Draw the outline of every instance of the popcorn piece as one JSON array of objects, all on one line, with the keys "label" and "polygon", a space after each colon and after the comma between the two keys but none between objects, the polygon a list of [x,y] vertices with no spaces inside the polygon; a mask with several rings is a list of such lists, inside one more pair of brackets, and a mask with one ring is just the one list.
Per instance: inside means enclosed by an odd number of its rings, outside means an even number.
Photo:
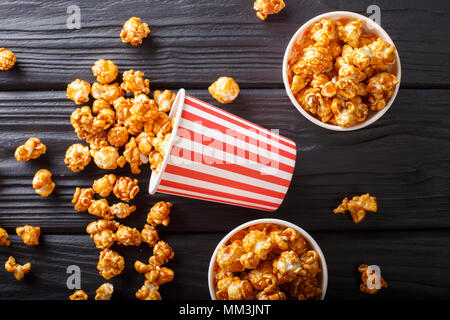
[{"label": "popcorn piece", "polygon": [[94,64],[92,68],[93,75],[97,78],[97,81],[101,84],[108,84],[112,82],[117,78],[118,74],[118,68],[114,63],[114,62],[110,60],[98,59]]},{"label": "popcorn piece", "polygon": [[147,219],[147,223],[153,226],[156,226],[160,224],[166,226],[169,224],[170,220],[169,213],[170,215],[171,207],[174,205],[170,202],[160,201],[155,204],[151,209],[148,214]]},{"label": "popcorn piece", "polygon": [[0,48],[0,69],[1,71],[5,71],[10,69],[14,66],[16,62],[16,58],[15,54],[11,51],[4,48]]},{"label": "popcorn piece", "polygon": [[252,230],[246,235],[242,241],[243,247],[246,252],[252,252],[262,260],[265,260],[272,249],[272,242],[269,236],[263,232],[258,230]]},{"label": "popcorn piece", "polygon": [[99,131],[106,130],[110,127],[115,123],[115,113],[113,109],[111,108],[106,108],[99,111],[98,115],[94,117],[92,125],[93,125],[94,130]]},{"label": "popcorn piece", "polygon": [[256,290],[263,290],[269,288],[273,289],[277,286],[278,282],[276,277],[273,272],[272,262],[269,260],[265,260],[255,269],[250,271],[248,274],[248,279]]},{"label": "popcorn piece", "polygon": [[114,287],[112,284],[108,283],[103,283],[96,291],[95,301],[96,300],[111,300],[112,295],[114,291]]},{"label": "popcorn piece", "polygon": [[99,200],[93,200],[90,206],[89,207],[88,212],[93,215],[100,217],[106,220],[112,220],[114,217],[111,212],[108,202],[106,199],[101,199]]},{"label": "popcorn piece", "polygon": [[107,139],[108,143],[114,147],[118,148],[125,145],[127,143],[129,136],[128,130],[125,127],[121,126],[115,126],[108,131]]},{"label": "popcorn piece", "polygon": [[264,290],[256,293],[256,299],[259,300],[286,300],[288,299],[286,293],[282,292],[281,292],[279,288],[275,288],[277,289],[269,290]]},{"label": "popcorn piece", "polygon": [[154,246],[153,251],[153,256],[149,258],[149,263],[155,266],[161,266],[166,263],[170,260],[174,258],[174,254],[173,250],[168,243],[167,243],[163,241],[160,241]]},{"label": "popcorn piece", "polygon": [[133,104],[130,110],[131,114],[135,120],[143,122],[156,119],[158,115],[158,108],[154,100],[149,99],[146,94],[140,94],[131,100]]},{"label": "popcorn piece", "polygon": [[22,145],[17,148],[15,152],[15,157],[17,161],[28,161],[31,159],[37,159],[40,155],[45,154],[46,150],[46,148],[45,144],[41,143],[40,139],[33,137],[31,137]]},{"label": "popcorn piece", "polygon": [[395,87],[399,82],[399,80],[393,74],[382,72],[370,78],[367,87],[367,91],[373,96],[369,99],[371,111],[378,111],[382,109],[386,106],[387,102],[392,95]]},{"label": "popcorn piece", "polygon": [[154,135],[161,135],[163,138],[172,131],[172,123],[169,118],[167,114],[164,112],[158,112],[158,115],[152,124],[152,130]]},{"label": "popcorn piece", "polygon": [[145,23],[141,23],[141,19],[137,17],[132,17],[127,21],[126,21],[120,34],[121,39],[125,43],[130,43],[131,45],[136,46],[142,43],[142,39],[148,36],[150,32],[149,26]]},{"label": "popcorn piece", "polygon": [[346,102],[339,98],[334,98],[331,105],[331,109],[335,117],[336,122],[339,126],[344,128],[349,127],[362,122],[367,118],[368,112],[368,107],[362,101],[360,96],[356,96],[356,97]]},{"label": "popcorn piece", "polygon": [[315,44],[317,45],[310,46],[304,49],[303,57],[302,58],[305,62],[305,63],[312,72],[317,75],[330,69],[333,65],[333,59],[329,52],[327,47],[322,46]]},{"label": "popcorn piece", "polygon": [[95,244],[97,248],[102,249],[106,249],[112,246],[116,240],[115,232],[119,226],[119,223],[115,221],[110,221],[102,219],[91,223],[86,227],[86,231],[93,239]]},{"label": "popcorn piece", "polygon": [[82,290],[76,290],[73,294],[69,296],[69,299],[72,300],[88,300],[88,295]]},{"label": "popcorn piece", "polygon": [[94,131],[93,124],[94,118],[91,112],[91,110],[88,106],[84,106],[76,109],[72,113],[70,119],[75,132],[79,139],[86,139],[92,137],[95,133],[95,129]]},{"label": "popcorn piece", "polygon": [[240,240],[236,240],[229,245],[224,246],[219,249],[217,256],[217,262],[221,269],[226,272],[240,272],[244,270],[244,266],[242,264],[240,260],[241,256],[245,254],[246,252],[242,246],[242,242]]},{"label": "popcorn piece", "polygon": [[125,203],[119,202],[121,203],[117,203],[112,206],[111,207],[111,213],[120,219],[123,219],[127,217],[136,210],[136,208],[133,204],[133,206],[131,206]]},{"label": "popcorn piece", "polygon": [[118,83],[108,84],[101,84],[96,82],[92,84],[91,91],[91,95],[96,99],[102,99],[109,103],[112,103],[117,99],[124,96],[124,93],[120,87]]},{"label": "popcorn piece", "polygon": [[140,71],[128,70],[123,73],[123,81],[120,87],[126,92],[130,92],[137,96],[142,93],[147,94],[150,92],[149,85],[150,81],[148,79],[144,79],[144,73]]},{"label": "popcorn piece", "polygon": [[164,158],[162,156],[158,151],[154,150],[152,150],[149,155],[149,163],[150,161],[151,170],[156,172],[158,173],[161,166]]},{"label": "popcorn piece", "polygon": [[161,157],[165,157],[167,150],[168,152],[169,143],[171,139],[171,133],[169,133],[165,135],[160,132],[152,141],[154,149],[161,154]]},{"label": "popcorn piece", "polygon": [[174,277],[174,272],[170,269],[165,267],[161,267],[150,264],[147,265],[139,261],[136,261],[134,266],[138,273],[145,274],[146,279],[154,284],[154,285],[159,286],[166,283],[173,281]]},{"label": "popcorn piece", "polygon": [[147,279],[144,284],[136,293],[136,297],[141,300],[161,300],[161,297],[159,291],[158,292],[159,287]]},{"label": "popcorn piece", "polygon": [[273,267],[274,273],[277,277],[279,284],[286,283],[293,281],[297,277],[297,273],[301,270],[301,261],[299,257],[295,252],[291,251],[283,251],[280,255],[273,263]]},{"label": "popcorn piece", "polygon": [[105,249],[101,251],[97,268],[99,270],[99,274],[107,280],[111,279],[113,277],[118,275],[124,270],[125,264],[124,258],[114,251],[109,249]]},{"label": "popcorn piece", "polygon": [[91,160],[91,155],[88,147],[78,143],[72,145],[67,149],[64,162],[66,163],[68,168],[75,173],[80,172],[88,165]]},{"label": "popcorn piece", "polygon": [[363,264],[358,267],[358,270],[361,274],[361,278],[362,284],[360,284],[360,292],[368,294],[376,294],[380,289],[388,287],[387,283],[379,273],[377,273],[375,269],[367,265]]},{"label": "popcorn piece", "polygon": [[94,190],[91,188],[81,188],[77,187],[73,197],[72,202],[74,205],[74,209],[80,212],[84,212],[88,210],[92,202],[94,194]]},{"label": "popcorn piece", "polygon": [[91,89],[91,88],[90,84],[82,80],[78,79],[77,79],[71,83],[67,86],[67,98],[73,101],[78,105],[80,105],[89,101],[89,93]]},{"label": "popcorn piece", "polygon": [[169,112],[176,96],[173,92],[169,90],[164,90],[162,93],[159,89],[154,92],[154,100],[158,106],[158,111],[163,112]]},{"label": "popcorn piece", "polygon": [[116,232],[116,240],[118,244],[126,246],[139,246],[141,243],[141,236],[140,232],[136,228],[132,228],[122,225],[121,224]]},{"label": "popcorn piece", "polygon": [[139,151],[143,154],[147,156],[149,155],[152,150],[153,146],[153,142],[154,134],[152,133],[142,132],[136,137],[136,141]]},{"label": "popcorn piece", "polygon": [[92,113],[97,115],[101,110],[105,109],[109,109],[111,108],[111,104],[107,102],[103,99],[95,99],[92,106]]},{"label": "popcorn piece", "polygon": [[116,120],[118,125],[120,125],[124,124],[126,120],[130,117],[130,110],[132,106],[132,102],[131,99],[127,99],[123,97],[119,97],[118,99],[114,100],[113,105],[114,108],[116,112]]},{"label": "popcorn piece", "polygon": [[372,197],[369,193],[358,196],[354,196],[351,201],[347,199],[349,198],[344,198],[341,204],[335,209],[333,211],[335,214],[342,213],[349,211],[354,222],[357,223],[361,222],[366,216],[366,211],[377,212],[377,204],[376,197]]},{"label": "popcorn piece", "polygon": [[94,181],[93,186],[93,190],[102,197],[106,198],[107,197],[108,197],[113,190],[115,182],[116,182],[117,178],[114,174],[107,174],[102,177]]},{"label": "popcorn piece", "polygon": [[126,160],[130,165],[131,172],[134,174],[139,174],[141,171],[139,167],[143,162],[142,159],[146,157],[142,157],[135,138],[133,136],[125,146],[125,149],[123,154]]},{"label": "popcorn piece", "polygon": [[360,20],[356,20],[348,23],[345,26],[341,24],[338,27],[338,33],[340,40],[341,40],[346,43],[355,48],[357,48],[359,44],[359,40],[363,32],[362,27],[362,21]]},{"label": "popcorn piece", "polygon": [[220,77],[220,78],[211,85],[210,85],[208,89],[211,95],[220,103],[229,103],[233,101],[238,95],[240,90],[238,85],[233,78],[229,77]]},{"label": "popcorn piece", "polygon": [[91,150],[91,154],[95,163],[98,167],[102,169],[113,170],[117,168],[118,164],[119,155],[118,151],[115,147],[109,146],[105,146],[103,147],[102,147],[98,150]]},{"label": "popcorn piece", "polygon": [[53,191],[55,187],[55,185],[51,178],[52,176],[51,172],[45,169],[42,169],[37,172],[36,173],[33,179],[32,184],[33,188],[35,189],[36,193],[44,197],[48,197]]},{"label": "popcorn piece", "polygon": [[4,229],[0,227],[0,246],[8,246],[10,245],[10,241],[8,240],[8,236],[9,236],[5,229]]},{"label": "popcorn piece", "polygon": [[219,300],[248,300],[252,299],[254,295],[254,291],[252,286],[248,280],[242,280],[238,277],[228,277],[221,280],[217,283],[217,290],[216,295]]},{"label": "popcorn piece", "polygon": [[24,243],[28,246],[35,246],[39,245],[40,227],[34,227],[30,225],[24,225],[26,226],[16,228],[16,232],[18,236],[22,237]]},{"label": "popcorn piece", "polygon": [[13,273],[14,276],[16,280],[21,280],[24,278],[25,274],[29,273],[31,270],[31,264],[29,263],[22,265],[17,264],[14,258],[15,257],[10,256],[8,260],[6,261],[5,266],[6,271]]},{"label": "popcorn piece", "polygon": [[151,225],[145,224],[143,229],[141,232],[141,241],[147,243],[150,247],[154,247],[159,239],[159,235],[157,230],[156,227],[155,227]]},{"label": "popcorn piece", "polygon": [[136,179],[132,179],[128,177],[119,177],[116,182],[114,186],[113,192],[117,198],[121,199],[123,201],[128,202],[134,198],[137,194],[139,191],[138,180]]},{"label": "popcorn piece", "polygon": [[337,39],[338,37],[336,24],[332,21],[328,19],[322,19],[322,20],[316,23],[312,28],[310,32],[311,34],[311,38],[315,40],[317,44],[322,45],[320,46],[325,46],[329,45],[329,43]]},{"label": "popcorn piece", "polygon": [[276,14],[280,12],[285,6],[285,4],[283,0],[257,0],[254,2],[253,9],[258,12],[256,14],[258,18],[264,21],[270,13],[271,14]]}]

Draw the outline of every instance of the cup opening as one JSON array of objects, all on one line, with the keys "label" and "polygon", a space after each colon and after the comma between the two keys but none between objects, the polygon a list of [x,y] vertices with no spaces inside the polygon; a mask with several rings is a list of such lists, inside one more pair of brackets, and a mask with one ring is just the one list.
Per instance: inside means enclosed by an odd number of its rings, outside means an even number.
[{"label": "cup opening", "polygon": [[155,194],[161,180],[162,175],[167,165],[171,150],[174,144],[178,129],[181,116],[183,109],[185,98],[185,89],[180,89],[177,94],[172,105],[171,110],[169,114],[169,118],[171,121],[174,120],[171,138],[169,142],[168,148],[159,171],[160,172],[152,172],[151,175],[149,185],[149,192],[151,195]]}]

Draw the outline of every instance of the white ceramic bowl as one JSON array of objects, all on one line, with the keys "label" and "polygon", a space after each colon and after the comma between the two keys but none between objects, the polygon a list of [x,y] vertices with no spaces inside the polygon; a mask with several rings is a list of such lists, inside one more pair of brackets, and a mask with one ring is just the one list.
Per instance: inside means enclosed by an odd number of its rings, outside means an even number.
[{"label": "white ceramic bowl", "polygon": [[312,26],[314,24],[324,18],[334,21],[341,19],[349,19],[354,20],[358,19],[362,20],[364,32],[374,34],[391,44],[395,46],[392,40],[383,28],[372,20],[362,15],[356,13],[344,11],[336,11],[323,14],[315,17],[304,24],[297,31],[291,39],[285,52],[282,70],[284,84],[288,95],[291,101],[301,114],[313,123],[326,129],[338,131],[350,131],[363,128],[375,122],[385,114],[391,106],[399,90],[401,78],[401,64],[397,49],[396,52],[396,63],[387,71],[393,74],[398,78],[399,82],[396,87],[394,93],[388,102],[385,108],[377,112],[369,112],[368,118],[363,122],[357,125],[347,128],[342,128],[336,125],[324,123],[311,115],[300,106],[290,89],[288,78],[288,62],[293,56],[292,50],[294,45],[301,40],[305,32],[309,30]]},{"label": "white ceramic bowl", "polygon": [[208,282],[210,294],[212,300],[217,300],[215,293],[214,279],[215,277],[214,266],[216,261],[218,250],[235,234],[239,231],[244,229],[250,226],[263,223],[270,223],[280,225],[284,227],[289,227],[295,230],[301,234],[307,242],[311,248],[317,252],[320,258],[322,270],[321,275],[321,285],[322,293],[321,300],[323,300],[325,296],[327,288],[328,280],[328,271],[326,262],[325,258],[321,249],[315,240],[304,230],[298,226],[289,222],[283,220],[277,219],[265,218],[267,219],[259,219],[250,221],[239,226],[235,228],[231,231],[220,241],[215,250],[211,258],[208,273]]}]

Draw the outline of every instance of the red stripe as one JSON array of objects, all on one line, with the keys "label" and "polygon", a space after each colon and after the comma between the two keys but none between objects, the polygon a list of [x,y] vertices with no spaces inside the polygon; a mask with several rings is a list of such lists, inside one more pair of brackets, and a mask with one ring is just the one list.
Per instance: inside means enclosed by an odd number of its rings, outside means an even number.
[{"label": "red stripe", "polygon": [[[230,135],[229,132],[227,133],[230,129],[217,123],[207,119],[203,118],[188,111],[184,110],[183,109],[181,117],[185,119],[189,120],[193,122],[197,121],[201,122],[202,125],[211,129],[217,130],[225,135]],[[259,142],[270,147],[270,151],[295,161],[296,157],[295,152],[294,154],[278,148],[274,146],[256,139],[244,134],[237,134],[234,136],[238,139],[250,144],[254,145],[258,147],[258,142]]]},{"label": "red stripe", "polygon": [[279,192],[248,184],[234,180],[232,180],[189,169],[168,164],[165,169],[164,172],[186,177],[201,181],[213,183],[224,186],[260,194],[276,198],[283,199],[286,194]]},{"label": "red stripe", "polygon": [[162,188],[158,188],[158,192],[177,195],[196,199],[206,200],[215,202],[239,206],[247,207],[260,210],[269,211],[271,212],[276,210],[278,208],[270,209],[264,208],[262,207],[245,204],[229,201],[215,199],[208,197],[201,196],[195,195],[191,195],[186,193],[169,190]]},{"label": "red stripe", "polygon": [[[180,129],[184,130],[190,134],[190,140],[199,143],[206,146],[211,147],[224,152],[229,152],[226,150],[233,150],[233,154],[237,156],[239,155],[247,160],[251,160],[269,167],[276,168],[291,174],[294,170],[294,167],[278,161],[274,160],[238,147],[219,140],[212,140],[214,138],[202,135],[191,130],[180,126],[179,129]],[[197,135],[201,135],[202,139],[198,142],[197,139],[193,139],[192,137],[196,137]],[[179,130],[177,132],[177,136],[183,138],[182,132]],[[213,141],[204,141],[203,137],[207,137]],[[212,142],[216,141],[222,145],[220,146]]]},{"label": "red stripe", "polygon": [[[208,104],[211,109],[207,108],[199,103],[206,103],[189,95],[186,95],[187,100],[189,105],[190,105],[206,112],[211,113],[220,118],[228,121],[247,129],[255,129],[254,126],[261,130],[258,133],[264,132],[267,136],[268,135],[276,137],[277,135],[273,133],[268,130],[246,120],[238,117],[224,110],[220,109]],[[279,138],[280,143],[286,146],[291,148],[296,149],[296,145],[293,141],[286,138],[289,142]],[[240,121],[236,120],[235,117],[239,118]]]},{"label": "red stripe", "polygon": [[272,207],[277,207],[281,204],[274,203],[267,201],[246,197],[224,192],[217,191],[213,190],[181,183],[176,182],[167,180],[161,180],[160,185],[161,186],[171,187],[194,192],[201,193],[205,195],[216,196],[225,198],[233,200],[243,201]]},{"label": "red stripe", "polygon": [[270,175],[262,175],[259,171],[242,166],[237,164],[227,163],[223,163],[223,161],[206,155],[203,155],[194,151],[185,149],[174,145],[171,151],[171,155],[179,157],[193,162],[200,163],[220,169],[240,174],[246,176],[272,183],[280,185],[280,186],[289,187],[290,181],[276,176]]}]

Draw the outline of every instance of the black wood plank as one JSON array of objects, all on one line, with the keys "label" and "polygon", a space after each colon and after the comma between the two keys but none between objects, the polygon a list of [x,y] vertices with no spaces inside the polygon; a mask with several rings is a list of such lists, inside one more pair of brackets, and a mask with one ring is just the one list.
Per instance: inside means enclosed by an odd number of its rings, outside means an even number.
[{"label": "black wood plank", "polygon": [[[254,210],[159,194],[151,196],[146,193],[150,170],[144,166],[143,173],[139,176],[141,192],[135,202],[139,210],[125,220],[126,224],[141,226],[151,205],[161,199],[170,199],[175,205],[173,223],[166,229],[170,232],[223,232],[248,220],[265,217],[277,217],[297,223],[310,230],[373,230],[439,228],[450,227],[450,221],[448,217],[450,184],[450,137],[448,107],[450,100],[450,90],[401,90],[393,106],[382,119],[365,129],[353,132],[341,133],[326,130],[309,123],[291,104],[282,89],[276,90],[242,90],[237,101],[222,108],[268,129],[279,129],[281,134],[293,139],[298,144],[298,159],[292,184],[283,205],[276,213],[270,214]],[[83,233],[86,225],[96,217],[74,211],[71,202],[75,187],[92,185],[93,180],[110,171],[99,170],[92,162],[82,173],[74,174],[64,166],[64,151],[73,143],[81,142],[76,138],[68,118],[74,107],[73,103],[65,99],[65,93],[60,91],[48,92],[31,92],[0,92],[0,225],[10,230],[26,223],[40,226],[48,233]],[[343,197],[368,192],[378,197],[380,210],[378,214],[371,214],[357,226],[346,216],[334,215],[331,211]],[[13,150],[31,136],[38,136],[48,147],[47,154],[38,159],[25,163],[16,162]],[[46,200],[34,193],[30,183],[34,174],[40,168],[49,168],[53,173],[57,190]],[[208,102],[214,103],[206,90],[193,90],[189,93]],[[128,174],[129,170],[127,166],[117,174]],[[117,201],[112,195],[111,202]]]},{"label": "black wood plank", "polygon": [[[66,0],[57,2],[37,1],[30,2],[16,1],[1,1],[0,6],[0,45],[11,49],[17,54],[18,64],[12,71],[0,73],[0,88],[9,90],[62,89],[75,78],[93,80],[90,68],[95,60],[101,58],[113,59],[122,71],[132,68],[143,70],[155,85],[171,87],[205,88],[220,75],[232,75],[243,88],[282,87],[281,66],[284,51],[292,35],[306,21],[319,14],[336,10],[346,10],[366,14],[367,7],[374,4],[372,0],[316,1],[302,0],[288,1],[285,9],[279,14],[271,17],[265,22],[260,21],[252,8],[253,1],[232,0],[224,1],[197,0],[175,1],[139,1],[131,3],[121,0],[96,2],[81,0],[76,3],[81,8],[81,30],[69,30],[66,25],[68,16],[67,9],[74,2]],[[402,86],[407,87],[448,88],[450,84],[448,72],[450,65],[449,54],[450,50],[448,17],[449,13],[448,2],[444,0],[424,1],[392,1],[385,0],[375,2],[381,8],[381,23],[396,43],[401,57],[403,69]],[[152,33],[142,46],[135,48],[121,42],[119,35],[123,23],[130,17],[135,15],[139,16],[149,23]]]},{"label": "black wood plank", "polygon": [[[450,251],[450,237],[447,231],[423,232],[404,232],[312,232],[324,252],[329,270],[329,284],[326,299],[366,299],[371,300],[403,298],[408,299],[441,298],[450,295],[450,277],[448,273],[450,258],[448,254],[443,253]],[[0,247],[0,261],[2,265],[11,254],[19,263],[32,262],[32,272],[22,281],[16,281],[10,273],[0,268],[0,299],[66,299],[74,291],[67,289],[66,283],[68,275],[66,271],[69,265],[78,265],[81,270],[81,286],[92,299],[98,286],[106,280],[99,276],[96,268],[99,250],[95,248],[91,239],[86,235],[43,235],[39,247],[26,247],[17,236],[11,236],[12,243],[11,247]],[[175,259],[168,264],[175,272],[175,281],[161,287],[162,299],[209,299],[207,272],[210,259],[215,247],[225,234],[219,233],[211,234],[164,234],[163,238],[175,249]],[[121,275],[108,281],[114,284],[115,288],[113,299],[135,299],[134,293],[143,283],[145,277],[136,273],[133,268],[134,261],[138,259],[145,262],[151,253],[151,249],[143,245],[139,247],[113,247],[125,257],[126,268]],[[378,265],[389,286],[373,297],[359,293],[360,278],[356,268],[362,263]]]}]

